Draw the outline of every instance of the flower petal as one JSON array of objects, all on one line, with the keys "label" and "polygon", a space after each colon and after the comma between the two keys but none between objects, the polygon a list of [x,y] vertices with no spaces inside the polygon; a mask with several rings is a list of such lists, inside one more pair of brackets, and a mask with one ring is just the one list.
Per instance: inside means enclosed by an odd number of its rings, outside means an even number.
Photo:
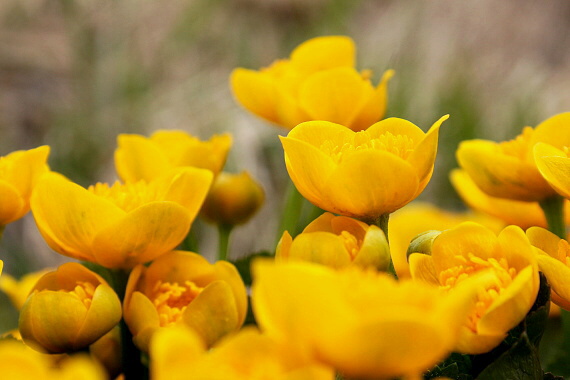
[{"label": "flower petal", "polygon": [[115,152],[114,156],[116,169],[119,176],[124,182],[135,182],[141,180],[149,181],[161,175],[170,169],[171,165],[165,155],[152,141],[145,137],[134,134],[120,134],[117,138],[118,147]]},{"label": "flower petal", "polygon": [[24,215],[27,211],[25,206],[25,202],[18,191],[14,186],[7,182],[0,180],[0,199],[2,200],[0,203],[0,227],[18,219]]},{"label": "flower petal", "polygon": [[385,114],[388,101],[388,93],[387,88],[388,82],[395,73],[393,70],[386,70],[384,73],[378,85],[369,99],[360,111],[349,127],[355,131],[365,130],[373,124],[382,118]]},{"label": "flower petal", "polygon": [[278,118],[276,114],[278,93],[276,85],[271,76],[265,73],[241,68],[237,68],[231,73],[230,81],[233,94],[237,101],[245,108],[251,112],[269,121],[277,123],[279,122]]},{"label": "flower petal", "polygon": [[540,173],[556,191],[565,197],[570,199],[570,160],[567,155],[567,154],[551,145],[541,143],[537,143],[533,150],[536,164]]},{"label": "flower petal", "polygon": [[338,67],[354,67],[355,63],[355,45],[351,38],[344,36],[325,36],[311,39],[297,46],[291,54],[291,64],[299,70],[307,72],[313,72]]}]

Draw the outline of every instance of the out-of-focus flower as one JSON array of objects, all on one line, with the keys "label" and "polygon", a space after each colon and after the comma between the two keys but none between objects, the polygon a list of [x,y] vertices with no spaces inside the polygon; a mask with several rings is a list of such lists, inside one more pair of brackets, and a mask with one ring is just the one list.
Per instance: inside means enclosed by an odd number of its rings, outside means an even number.
[{"label": "out-of-focus flower", "polygon": [[390,225],[389,232],[390,250],[394,268],[399,278],[406,278],[410,277],[409,267],[407,257],[408,248],[413,238],[424,232],[432,230],[444,230],[449,229],[465,221],[472,221],[480,223],[490,228],[495,232],[499,232],[504,227],[503,223],[496,219],[477,214],[469,213],[456,213],[442,210],[431,204],[420,202],[413,202],[407,206],[397,211],[390,216]]},{"label": "out-of-focus flower", "polygon": [[215,180],[205,201],[201,211],[203,216],[208,220],[217,224],[232,226],[242,224],[246,222],[256,213],[263,203],[265,197],[263,189],[246,171],[239,174],[233,174],[222,172]]},{"label": "out-of-focus flower", "polygon": [[277,247],[276,258],[283,261],[296,260],[302,260],[321,264],[335,268],[339,268],[354,264],[361,267],[368,267],[386,271],[390,262],[390,254],[388,244],[382,230],[374,225],[369,225],[351,218],[342,216],[336,216],[330,213],[325,213],[308,225],[303,232],[293,239],[289,233],[285,231]]},{"label": "out-of-focus flower", "polygon": [[253,263],[254,277],[252,299],[255,315],[261,329],[271,337],[289,346],[291,351],[312,358],[335,369],[349,378],[390,378],[419,375],[447,356],[455,346],[461,326],[474,304],[476,297],[476,288],[469,286],[458,288],[456,292],[446,294],[437,288],[406,280],[398,282],[388,274],[371,270],[366,271],[353,267],[342,270],[333,270],[324,266],[305,262],[292,262],[280,264],[260,260]]},{"label": "out-of-focus flower", "polygon": [[231,134],[214,135],[209,141],[203,141],[183,131],[171,130],[160,130],[155,132],[148,138],[141,135],[131,134],[120,134],[117,139],[118,147],[115,152],[115,164],[119,177],[126,182],[136,182],[140,180],[150,181],[175,168],[191,166],[210,170],[216,175],[222,170],[225,164],[228,152],[232,144]]},{"label": "out-of-focus flower", "polygon": [[45,275],[38,281],[21,309],[19,323],[19,329],[23,339],[26,343],[34,348],[52,353],[59,353],[76,351],[90,345],[113,328],[121,320],[121,303],[112,288],[98,275],[77,263],[67,263],[62,265],[56,270]]},{"label": "out-of-focus flower", "polygon": [[89,346],[89,354],[104,366],[111,379],[117,379],[123,370],[122,367],[122,351],[121,344],[120,327],[118,326],[112,329],[95,342]]},{"label": "out-of-focus flower", "polygon": [[315,205],[327,211],[357,218],[372,223],[380,216],[395,211],[417,197],[423,190],[431,178],[437,150],[439,126],[449,116],[443,116],[426,133],[407,120],[391,118],[380,121],[364,131],[354,132],[340,125],[322,121],[312,121],[300,124],[281,139],[285,153],[285,161],[289,175],[301,194]]},{"label": "out-of-focus flower", "polygon": [[411,275],[414,279],[437,285],[446,290],[451,290],[467,279],[482,273],[490,273],[493,277],[479,291],[477,304],[469,317],[465,320],[460,340],[455,350],[462,353],[477,354],[487,352],[499,344],[506,336],[508,331],[514,327],[523,319],[534,303],[539,287],[538,268],[532,247],[522,230],[516,226],[508,226],[496,236],[490,229],[472,222],[465,222],[454,228],[444,231],[434,240],[430,255],[414,253],[409,257]]},{"label": "out-of-focus flower", "polygon": [[7,295],[14,306],[17,310],[21,309],[29,294],[32,289],[40,278],[47,273],[54,270],[52,269],[45,269],[30,273],[23,276],[18,280],[8,274],[4,274],[0,279],[0,290]]},{"label": "out-of-focus flower", "polygon": [[50,150],[50,146],[43,146],[26,151],[16,151],[0,158],[0,229],[7,224],[23,217],[30,209],[30,198],[33,189],[41,175],[49,171],[49,169],[46,163]]},{"label": "out-of-focus flower", "polygon": [[151,341],[150,353],[152,378],[156,380],[201,380],[205,379],[214,380],[261,380],[266,379],[287,380],[300,379],[333,380],[335,375],[332,369],[316,363],[304,360],[290,350],[252,328],[245,328],[235,335],[222,340],[213,350],[208,350],[197,334],[192,330],[179,327],[158,331]]},{"label": "out-of-focus flower", "polygon": [[34,217],[42,235],[52,249],[61,254],[78,259],[97,263],[108,268],[131,268],[137,264],[147,262],[173,249],[184,239],[208,192],[212,179],[212,173],[206,169],[188,168],[181,168],[147,183],[143,181],[129,184],[116,183],[112,186],[100,183],[85,189],[56,174],[46,174],[37,185],[31,201]]},{"label": "out-of-focus flower", "polygon": [[534,130],[530,127],[525,127],[522,133],[513,140],[500,143],[484,140],[471,140],[462,142],[457,151],[457,159],[460,165],[469,175],[479,188],[490,196],[530,202],[543,200],[555,194],[554,190],[541,175],[538,170],[533,155],[533,147],[540,142],[544,142],[559,148],[570,145],[570,117],[570,113],[564,113],[552,117],[539,124]]},{"label": "out-of-focus flower", "polygon": [[124,303],[124,317],[133,335],[133,341],[141,350],[148,351],[150,338],[157,329],[178,324],[182,324],[195,330],[209,347],[224,335],[238,330],[244,322],[247,309],[247,296],[245,287],[241,278],[235,267],[229,262],[219,261],[212,265],[199,255],[191,252],[173,251],[157,259],[148,267],[140,265],[134,268],[129,278]]},{"label": "out-of-focus flower", "polygon": [[387,103],[387,83],[394,73],[391,69],[384,73],[378,85],[374,87],[369,79],[372,74],[368,69],[360,73],[355,68],[355,44],[350,38],[343,36],[329,36],[311,39],[298,46],[292,53],[289,59],[275,61],[270,67],[257,71],[240,68],[234,70],[230,81],[235,98],[246,109],[260,117],[289,129],[304,121],[315,120],[324,120],[344,125],[356,131],[365,129],[382,118],[385,112]]},{"label": "out-of-focus flower", "polygon": [[98,363],[83,355],[75,355],[66,358],[55,363],[52,355],[46,355],[33,350],[26,346],[21,342],[10,339],[0,340],[0,367],[2,371],[2,378],[13,380],[27,380],[31,379],[52,380],[107,380],[105,373]]},{"label": "out-of-focus flower", "polygon": [[532,245],[538,249],[537,259],[540,271],[544,273],[551,287],[551,298],[554,303],[567,310],[570,310],[570,246],[567,240],[561,239],[554,234],[547,230],[539,227],[530,227],[526,233]]},{"label": "out-of-focus flower", "polygon": [[[560,194],[570,200],[570,158],[568,155],[568,148],[570,145],[564,147],[564,150],[560,150],[553,146],[545,143],[537,143],[534,148],[534,155],[537,167],[541,174],[548,183],[551,186]],[[568,122],[565,129],[570,129],[570,116]]]}]

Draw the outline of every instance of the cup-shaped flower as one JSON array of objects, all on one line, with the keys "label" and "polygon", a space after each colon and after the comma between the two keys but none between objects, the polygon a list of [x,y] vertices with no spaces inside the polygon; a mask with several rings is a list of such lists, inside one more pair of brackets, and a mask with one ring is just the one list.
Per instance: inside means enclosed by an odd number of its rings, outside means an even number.
[{"label": "cup-shaped flower", "polygon": [[38,180],[43,174],[50,171],[46,163],[50,150],[50,146],[42,146],[37,148],[25,151],[16,151],[0,158],[0,229],[7,224],[23,217],[30,209],[30,198],[32,191]]},{"label": "cup-shaped flower", "polygon": [[292,262],[279,264],[260,260],[253,263],[254,281],[252,291],[253,309],[260,328],[272,338],[289,345],[291,351],[307,356],[332,367],[349,378],[394,378],[407,375],[411,377],[419,375],[447,356],[455,346],[461,326],[474,304],[476,297],[476,288],[471,286],[462,287],[455,292],[447,294],[436,288],[407,280],[397,281],[390,275],[372,270],[364,271],[356,267],[337,270],[307,262]]},{"label": "cup-shaped flower", "polygon": [[19,311],[21,309],[31,291],[39,279],[47,273],[54,270],[50,268],[51,269],[45,269],[27,274],[23,276],[18,280],[7,274],[0,277],[0,290],[6,294],[15,308]]},{"label": "cup-shaped flower", "polygon": [[390,216],[390,225],[389,232],[390,252],[394,268],[399,278],[410,278],[410,274],[408,260],[408,249],[412,240],[419,235],[432,230],[439,231],[449,229],[465,221],[473,221],[484,225],[497,232],[503,228],[505,224],[496,219],[472,213],[457,213],[444,210],[439,208],[432,204],[422,202],[414,201],[407,206],[397,211]]},{"label": "cup-shaped flower", "polygon": [[538,249],[536,258],[540,271],[544,273],[551,287],[551,300],[559,306],[570,311],[570,246],[567,240],[558,237],[549,231],[540,227],[531,227],[526,232],[531,244]]},{"label": "cup-shaped flower", "polygon": [[118,146],[115,152],[115,167],[120,178],[126,182],[135,182],[141,180],[150,181],[175,168],[188,166],[210,170],[216,175],[222,170],[232,143],[231,135],[227,134],[215,135],[208,141],[203,141],[183,131],[175,130],[160,130],[155,132],[148,138],[144,136],[135,134],[120,134],[117,139]]},{"label": "cup-shaped flower", "polygon": [[445,290],[453,289],[468,278],[484,273],[492,274],[492,280],[487,282],[479,289],[478,302],[469,317],[465,319],[460,340],[456,348],[459,353],[478,354],[486,352],[498,345],[506,336],[508,331],[514,327],[523,319],[534,303],[539,287],[538,266],[533,252],[533,248],[522,230],[516,226],[509,226],[502,230],[498,236],[489,229],[477,223],[465,222],[451,229],[444,231],[434,240],[431,251],[431,256],[414,252],[409,258],[410,270],[413,278],[420,281],[438,285]]},{"label": "cup-shaped flower", "polygon": [[133,335],[133,341],[142,351],[148,351],[149,341],[156,330],[178,324],[182,324],[195,330],[209,347],[224,335],[238,330],[244,322],[247,310],[247,296],[244,284],[235,267],[230,262],[220,261],[212,264],[196,253],[181,251],[173,251],[158,258],[148,267],[140,265],[134,268],[128,281],[124,304],[124,317]]},{"label": "cup-shaped flower", "polygon": [[382,118],[386,110],[387,98],[387,83],[394,73],[391,69],[386,71],[376,87],[370,81],[371,72],[367,70],[360,73],[355,69],[355,44],[350,38],[343,36],[329,36],[311,39],[298,46],[292,53],[289,59],[279,60],[270,66],[259,71],[238,68],[233,71],[230,82],[236,100],[249,111],[269,121],[289,129],[304,121],[317,120],[324,120],[344,125],[356,131],[365,129]]},{"label": "cup-shaped flower", "polygon": [[342,268],[352,264],[362,267],[375,268],[379,270],[386,270],[390,262],[390,252],[386,238],[382,230],[374,225],[369,225],[349,217],[337,216],[327,212],[323,214],[308,225],[294,240],[286,230],[277,246],[276,258],[283,261],[300,260],[322,264],[334,268]]},{"label": "cup-shaped flower", "polygon": [[19,328],[23,340],[29,345],[38,350],[44,350],[51,353],[59,353],[76,351],[86,347],[101,337],[113,328],[121,320],[121,304],[116,294],[103,278],[78,263],[67,263],[62,265],[55,271],[46,274],[38,281],[20,311]]},{"label": "cup-shaped flower", "polygon": [[533,155],[533,146],[540,142],[547,143],[558,148],[570,145],[570,117],[570,113],[563,113],[552,117],[542,122],[534,129],[525,126],[522,133],[513,140],[500,143],[484,140],[472,140],[461,142],[456,154],[459,164],[469,175],[479,188],[490,196],[530,202],[535,201],[541,201],[555,194],[554,190],[547,182],[538,171]]},{"label": "cup-shaped flower", "polygon": [[373,125],[365,131],[355,132],[340,125],[324,121],[312,121],[300,124],[289,132],[288,136],[281,139],[285,153],[285,163],[291,179],[301,194],[312,203],[327,211],[360,219],[372,223],[380,216],[395,211],[417,197],[423,190],[431,178],[437,150],[439,127],[448,116],[444,116],[435,123],[427,133],[408,121],[396,118],[385,119]]},{"label": "cup-shaped flower", "polygon": [[267,336],[250,327],[243,329],[235,335],[222,340],[213,350],[208,350],[197,334],[192,330],[185,328],[179,327],[158,331],[151,341],[150,355],[151,359],[151,375],[154,380],[171,380],[178,379],[193,380],[214,379],[218,380],[229,379],[235,380],[290,379],[333,380],[335,375],[332,369],[317,363],[305,360]]},{"label": "cup-shaped flower", "polygon": [[223,172],[216,178],[205,201],[201,211],[202,215],[209,221],[221,225],[233,226],[245,223],[252,218],[262,205],[264,201],[265,195],[263,189],[260,184],[253,179],[246,171],[239,174],[234,174]]},{"label": "cup-shaped flower", "polygon": [[47,174],[39,181],[31,201],[34,218],[42,235],[52,249],[61,254],[81,260],[93,262],[109,268],[131,268],[137,264],[147,262],[173,249],[184,239],[206,196],[212,180],[212,173],[206,169],[188,168],[181,168],[149,182],[141,181],[135,183],[125,184],[116,183],[112,186],[100,183],[86,189],[56,174]]}]

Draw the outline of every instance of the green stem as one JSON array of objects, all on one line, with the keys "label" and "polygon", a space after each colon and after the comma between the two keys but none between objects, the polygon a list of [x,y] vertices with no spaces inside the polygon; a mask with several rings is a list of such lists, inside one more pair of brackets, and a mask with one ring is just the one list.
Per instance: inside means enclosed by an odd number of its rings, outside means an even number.
[{"label": "green stem", "polygon": [[547,198],[539,203],[539,204],[543,211],[546,218],[549,231],[555,234],[562,239],[566,239],[566,231],[564,213],[564,198],[558,195]]},{"label": "green stem", "polygon": [[281,238],[283,232],[288,231],[294,237],[297,233],[297,225],[301,215],[304,198],[298,191],[292,182],[290,182],[287,190],[285,206],[283,211],[276,242]]},{"label": "green stem", "polygon": [[233,225],[220,224],[218,227],[219,244],[218,247],[218,260],[228,260],[229,243],[231,234],[233,227]]},{"label": "green stem", "polygon": [[3,234],[5,227],[4,225],[0,225],[0,241],[2,240]]},{"label": "green stem", "polygon": [[[125,380],[143,380],[149,378],[148,368],[141,363],[141,353],[134,344],[132,339],[133,337],[123,317],[120,323],[120,330],[122,353],[121,351],[123,375]],[[122,303],[124,302],[125,294],[130,271],[119,269],[111,270],[113,278],[113,287]]]},{"label": "green stem", "polygon": [[[388,243],[388,247],[390,250],[389,243],[389,239],[388,235],[389,231],[388,227],[390,214],[388,213],[382,215],[376,220],[374,224],[378,226],[384,233],[385,234],[386,242]],[[397,278],[397,276],[392,259],[390,254],[390,262],[387,271],[395,277]]]}]

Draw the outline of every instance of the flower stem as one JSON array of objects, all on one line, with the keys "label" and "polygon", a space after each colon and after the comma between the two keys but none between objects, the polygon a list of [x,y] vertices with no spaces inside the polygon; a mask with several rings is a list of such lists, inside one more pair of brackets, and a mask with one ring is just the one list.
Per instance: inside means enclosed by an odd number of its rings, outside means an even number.
[{"label": "flower stem", "polygon": [[555,234],[562,239],[566,239],[566,231],[564,213],[564,203],[565,199],[561,196],[558,195],[547,198],[539,203],[539,204],[543,211],[546,218],[549,231]]},{"label": "flower stem", "polygon": [[[388,247],[390,250],[389,241],[389,236],[388,238],[389,227],[388,229],[390,213],[385,213],[387,214],[383,214],[376,220],[375,224],[384,232],[386,240],[386,243],[388,243]],[[394,266],[392,258],[390,253],[390,261],[389,266],[387,271],[395,277],[397,278],[397,275]]]},{"label": "flower stem", "polygon": [[282,215],[276,241],[280,239],[284,231],[288,231],[293,236],[295,236],[298,222],[301,215],[304,198],[298,191],[292,182],[290,181],[287,191],[285,205]]},{"label": "flower stem", "polygon": [[230,238],[233,227],[233,225],[221,224],[218,227],[219,244],[218,247],[218,260],[228,260],[229,242]]}]

